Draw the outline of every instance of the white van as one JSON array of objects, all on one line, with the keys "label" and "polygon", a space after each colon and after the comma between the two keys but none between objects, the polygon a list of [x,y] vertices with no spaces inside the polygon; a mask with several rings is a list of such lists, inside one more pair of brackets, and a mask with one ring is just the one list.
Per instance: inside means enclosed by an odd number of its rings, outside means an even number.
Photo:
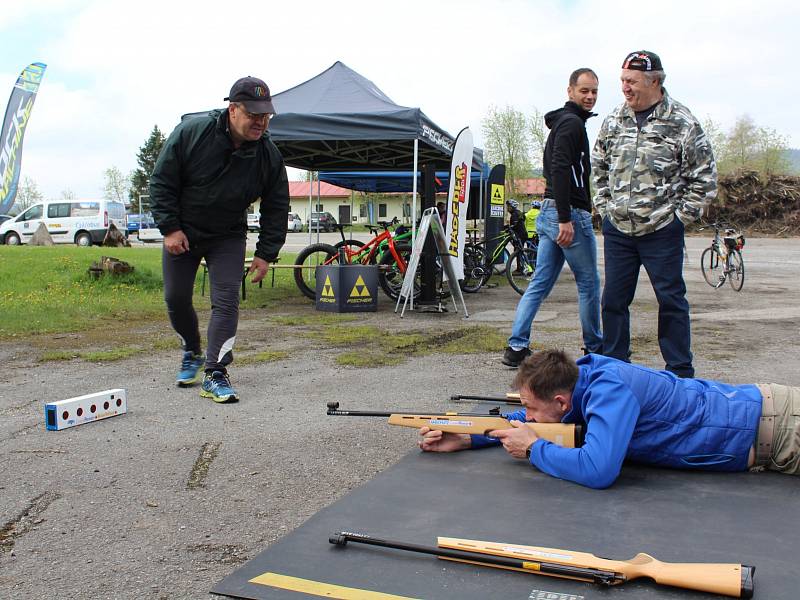
[{"label": "white van", "polygon": [[27,243],[41,223],[45,224],[52,238],[55,243],[74,243],[80,246],[88,246],[101,243],[111,222],[124,234],[127,228],[125,207],[121,202],[104,200],[80,200],[64,201],[49,201],[33,205],[18,216],[0,225],[0,244],[15,245]]}]

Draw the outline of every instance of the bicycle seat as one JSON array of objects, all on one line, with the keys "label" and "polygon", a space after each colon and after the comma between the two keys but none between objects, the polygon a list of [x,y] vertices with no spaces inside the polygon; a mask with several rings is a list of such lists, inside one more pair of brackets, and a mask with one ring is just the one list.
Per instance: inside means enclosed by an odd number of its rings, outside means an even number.
[{"label": "bicycle seat", "polygon": [[377,226],[379,226],[383,228],[384,229],[388,229],[390,225],[394,224],[393,223],[386,221],[378,221],[377,224]]},{"label": "bicycle seat", "polygon": [[347,227],[351,227],[352,225],[350,224],[338,223],[332,226],[335,227],[333,228],[340,230],[338,231],[343,232],[343,229]]}]

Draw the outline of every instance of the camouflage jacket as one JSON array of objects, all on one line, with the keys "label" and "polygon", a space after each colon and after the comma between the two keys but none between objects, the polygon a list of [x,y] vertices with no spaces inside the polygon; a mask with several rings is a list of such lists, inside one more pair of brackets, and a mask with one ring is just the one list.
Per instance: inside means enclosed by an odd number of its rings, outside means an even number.
[{"label": "camouflage jacket", "polygon": [[672,99],[664,89],[663,99],[639,130],[634,112],[624,103],[609,114],[603,122],[592,153],[592,167],[596,192],[593,205],[603,217],[607,217],[618,230],[629,235],[639,236],[654,232],[671,223],[675,214],[685,225],[699,219],[704,207],[717,196],[717,174],[712,149],[699,123],[686,107]]}]

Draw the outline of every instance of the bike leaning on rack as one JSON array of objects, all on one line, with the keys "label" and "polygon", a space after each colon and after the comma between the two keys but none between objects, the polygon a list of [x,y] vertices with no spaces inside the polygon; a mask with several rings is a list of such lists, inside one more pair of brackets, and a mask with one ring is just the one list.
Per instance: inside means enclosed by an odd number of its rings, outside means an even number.
[{"label": "bike leaning on rack", "polygon": [[[743,286],[745,275],[744,263],[741,251],[745,244],[745,238],[743,234],[738,232],[727,223],[721,222],[715,222],[698,230],[714,227],[714,237],[709,247],[704,250],[701,256],[701,269],[704,279],[711,287],[720,288],[727,280],[735,291],[740,291]],[[720,234],[724,228],[724,235]]]},{"label": "bike leaning on rack", "polygon": [[[504,272],[512,288],[521,296],[534,276],[538,251],[536,238],[523,243],[510,226],[505,225],[498,236],[489,240],[497,243],[490,257],[487,251],[486,241],[475,244],[466,243],[464,251],[464,279],[461,286],[463,291],[471,293],[477,292],[481,287],[487,283],[495,271]],[[507,248],[509,243],[512,247],[510,254]],[[499,260],[503,266],[498,268]]]}]

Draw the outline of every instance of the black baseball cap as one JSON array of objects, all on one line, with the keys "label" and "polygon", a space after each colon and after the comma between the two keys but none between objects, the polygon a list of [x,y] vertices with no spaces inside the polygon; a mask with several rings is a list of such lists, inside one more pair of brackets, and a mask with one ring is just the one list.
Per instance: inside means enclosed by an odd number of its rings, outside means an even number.
[{"label": "black baseball cap", "polygon": [[646,71],[659,71],[663,69],[659,56],[653,52],[645,50],[640,50],[629,53],[622,64],[623,69]]},{"label": "black baseball cap", "polygon": [[226,101],[242,103],[248,111],[254,114],[274,113],[276,112],[272,103],[270,91],[265,82],[255,77],[248,76],[238,80],[233,84],[228,97],[223,99]]}]

